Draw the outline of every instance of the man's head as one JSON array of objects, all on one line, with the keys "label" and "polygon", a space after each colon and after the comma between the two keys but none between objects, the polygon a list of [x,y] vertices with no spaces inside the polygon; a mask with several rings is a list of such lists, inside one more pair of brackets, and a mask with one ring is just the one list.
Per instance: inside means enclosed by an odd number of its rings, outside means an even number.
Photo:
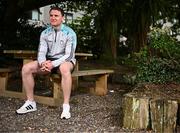
[{"label": "man's head", "polygon": [[60,26],[64,19],[64,12],[61,8],[57,7],[51,7],[50,12],[49,10],[50,18],[50,23],[53,27],[57,27]]}]

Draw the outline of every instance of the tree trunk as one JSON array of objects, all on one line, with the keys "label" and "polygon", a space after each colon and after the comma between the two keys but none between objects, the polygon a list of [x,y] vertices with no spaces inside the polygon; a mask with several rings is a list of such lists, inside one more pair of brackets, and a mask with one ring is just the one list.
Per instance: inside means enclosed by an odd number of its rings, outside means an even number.
[{"label": "tree trunk", "polygon": [[112,52],[113,59],[115,64],[116,64],[117,54],[117,18],[114,16],[112,16],[112,20],[111,21],[113,22],[110,22],[111,27],[110,25],[111,29],[110,27],[111,30],[110,35],[109,33],[110,39],[110,44]]}]

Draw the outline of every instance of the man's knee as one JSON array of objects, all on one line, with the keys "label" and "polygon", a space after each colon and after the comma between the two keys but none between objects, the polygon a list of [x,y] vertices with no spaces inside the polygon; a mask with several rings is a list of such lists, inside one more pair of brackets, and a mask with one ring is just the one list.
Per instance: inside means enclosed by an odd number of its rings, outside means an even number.
[{"label": "man's knee", "polygon": [[22,73],[23,75],[31,73],[31,71],[30,66],[25,64],[26,65],[23,65],[22,69]]},{"label": "man's knee", "polygon": [[60,71],[62,75],[65,74],[66,75],[67,74],[71,74],[71,71],[72,67],[70,63],[69,62],[67,63],[68,62],[61,64],[59,68]]},{"label": "man's knee", "polygon": [[62,65],[59,67],[59,68],[62,75],[65,74],[69,73],[70,71],[68,68]]},{"label": "man's knee", "polygon": [[24,64],[22,68],[22,74],[26,74],[34,72],[32,71],[35,70],[35,66],[37,66],[32,63],[27,63],[29,64]]}]

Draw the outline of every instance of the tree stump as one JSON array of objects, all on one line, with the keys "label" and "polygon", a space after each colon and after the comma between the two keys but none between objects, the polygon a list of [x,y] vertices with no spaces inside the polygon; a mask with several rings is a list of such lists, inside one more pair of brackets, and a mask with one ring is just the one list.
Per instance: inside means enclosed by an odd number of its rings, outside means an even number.
[{"label": "tree stump", "polygon": [[177,125],[179,125],[180,127],[180,102],[178,102],[178,106],[177,117]]},{"label": "tree stump", "polygon": [[147,98],[137,98],[130,94],[126,94],[124,100],[124,104],[123,108],[124,106],[123,113],[124,111],[123,126],[124,128],[133,129],[147,129],[149,124],[149,99]]},{"label": "tree stump", "polygon": [[178,102],[180,103],[179,98],[180,100],[180,89],[179,85],[173,84],[169,85],[169,86],[165,85],[147,84],[144,84],[137,86],[130,92],[124,95],[123,116],[124,114],[123,121],[123,126],[124,128],[133,129],[152,129],[152,131],[159,133],[172,133],[176,131],[176,124],[180,122],[178,118],[180,115],[180,105],[178,109]]},{"label": "tree stump", "polygon": [[177,101],[170,100],[158,99],[154,99],[150,101],[150,110],[151,114],[152,128],[156,133],[173,133],[175,132],[177,116],[178,105]]}]

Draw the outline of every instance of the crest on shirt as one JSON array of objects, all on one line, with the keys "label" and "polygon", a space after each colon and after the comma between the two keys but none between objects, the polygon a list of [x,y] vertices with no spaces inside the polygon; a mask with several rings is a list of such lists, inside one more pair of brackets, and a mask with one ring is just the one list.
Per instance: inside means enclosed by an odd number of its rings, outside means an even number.
[{"label": "crest on shirt", "polygon": [[64,41],[62,40],[60,40],[60,45],[63,45],[64,43]]}]

